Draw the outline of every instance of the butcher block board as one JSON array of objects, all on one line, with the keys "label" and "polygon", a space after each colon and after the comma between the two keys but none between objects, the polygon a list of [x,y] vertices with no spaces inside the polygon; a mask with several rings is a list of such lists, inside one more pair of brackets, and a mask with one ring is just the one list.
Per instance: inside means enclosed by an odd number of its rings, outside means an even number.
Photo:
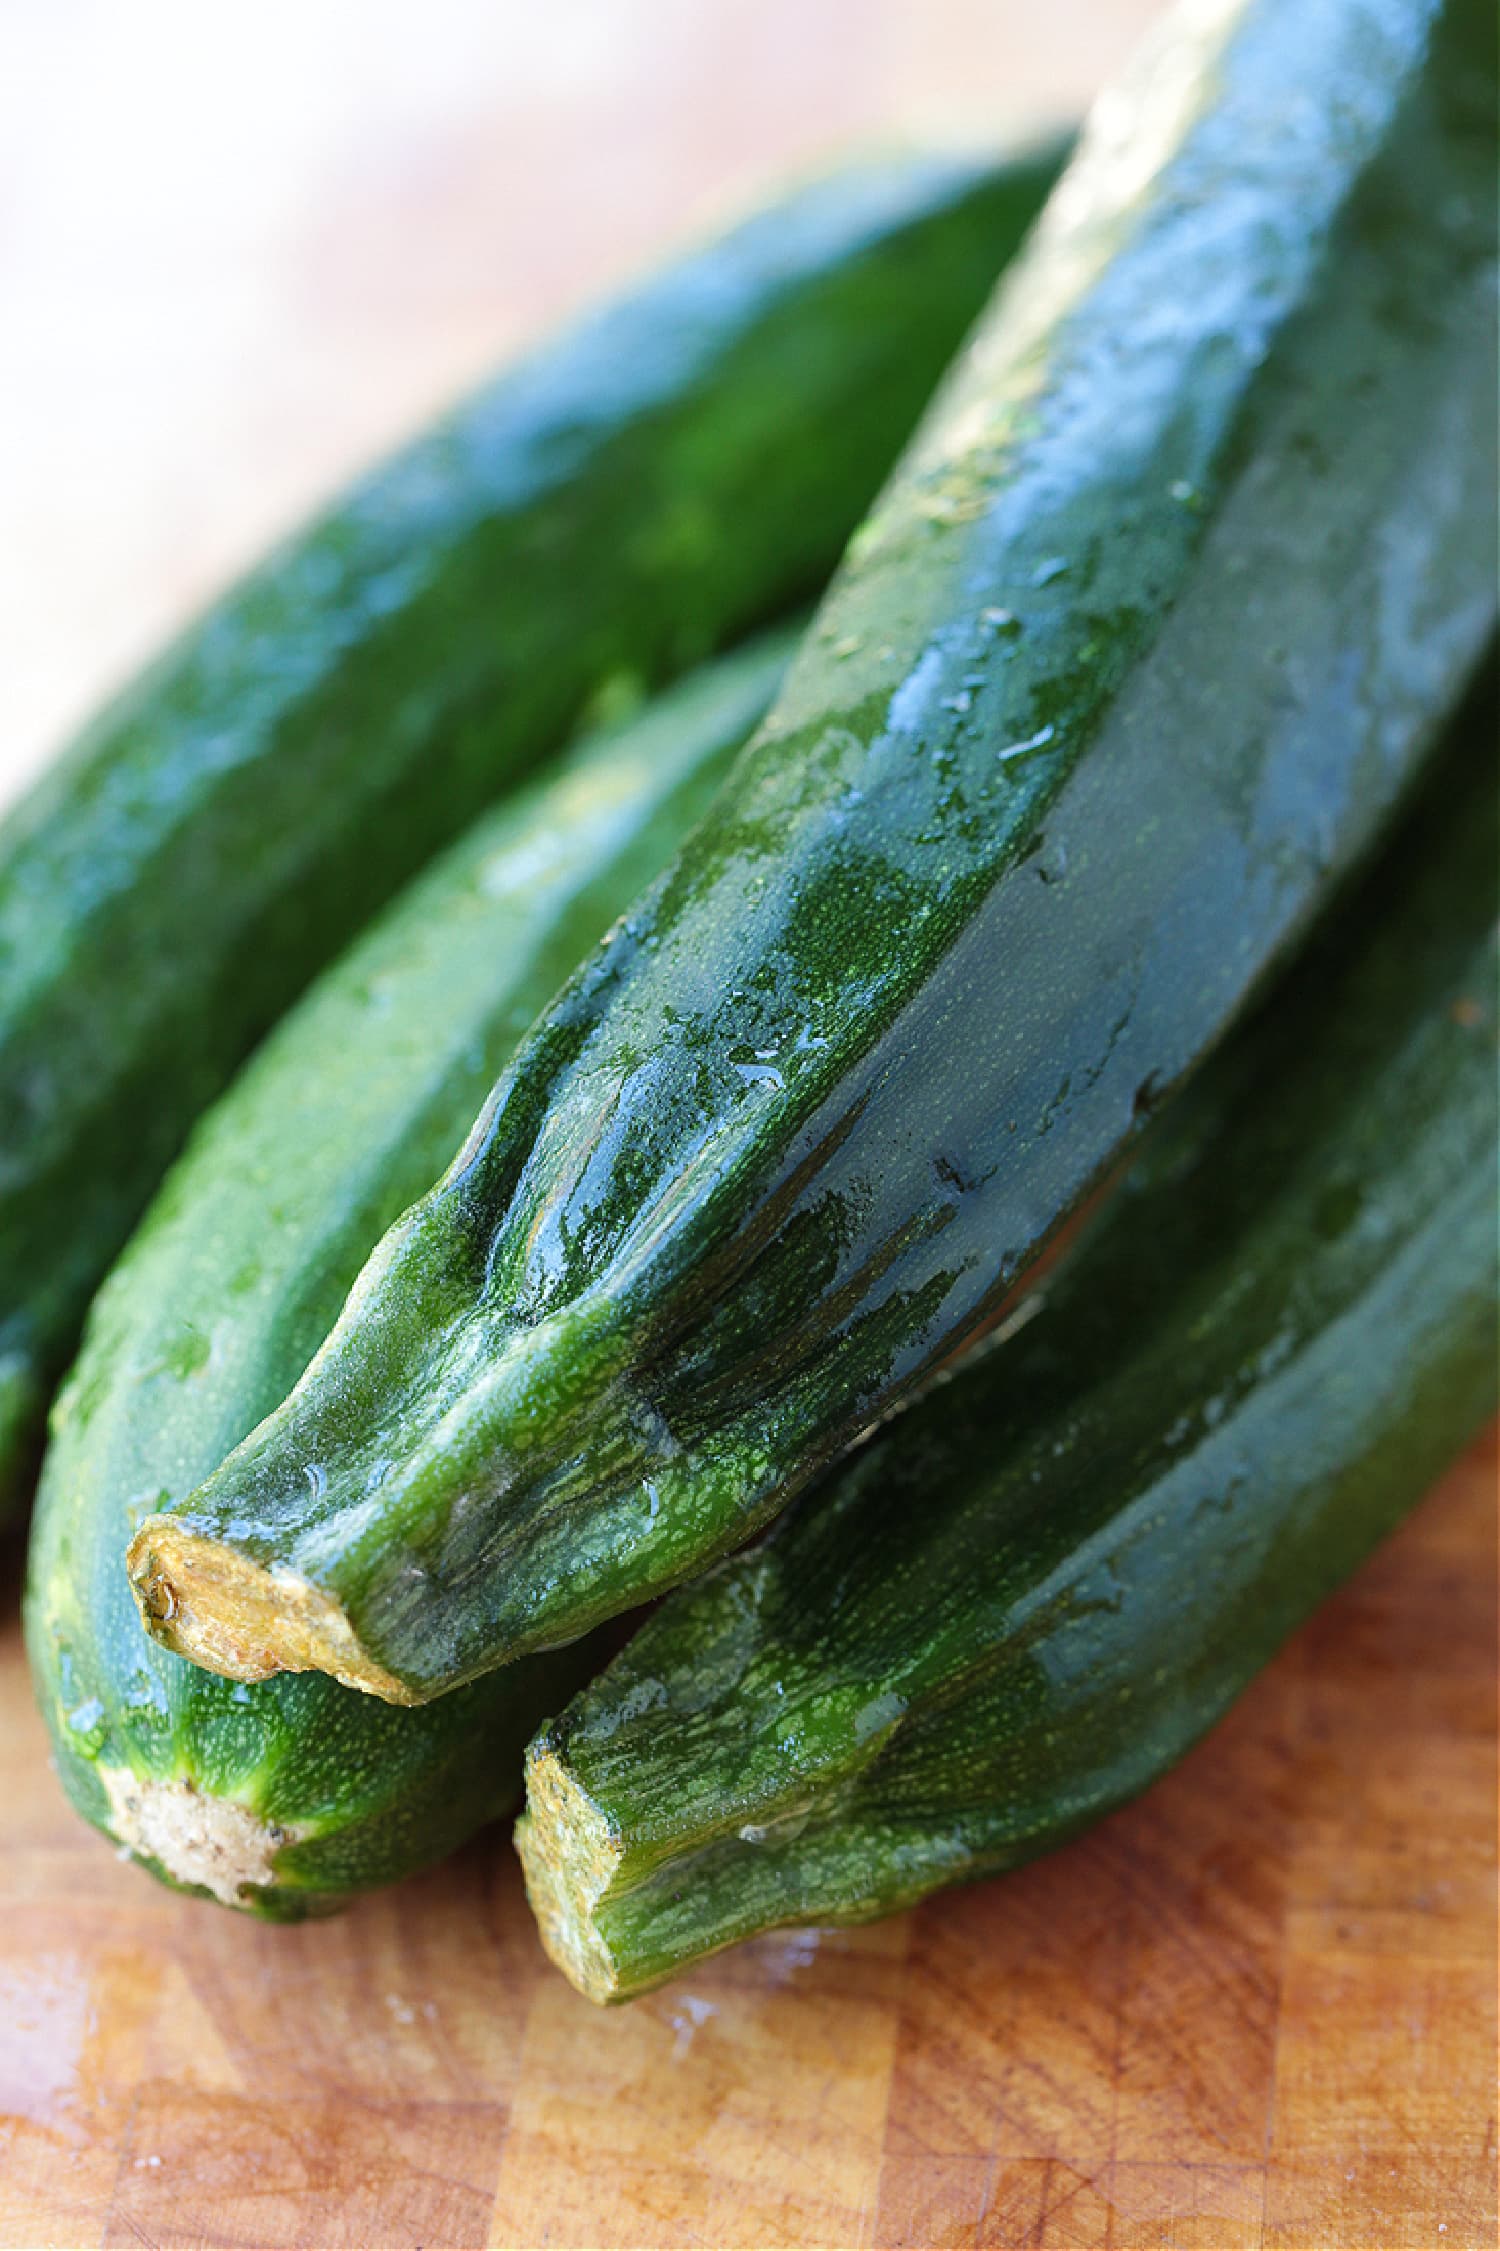
[{"label": "butcher block board", "polygon": [[[779,1934],[621,2012],[596,2013],[541,1958],[507,1837],[484,1837],[447,1867],[321,1926],[276,1931],[160,1890],[72,1817],[50,1772],[14,1623],[20,1552],[0,1554],[0,2244],[403,2247],[506,2245],[1470,2246],[1494,2243],[1494,1441],[1478,1449],[1159,1790],[1046,1864],[865,1931]],[[833,145],[936,124],[991,131],[1069,112],[1118,61],[1153,0],[713,0],[423,0],[223,0],[207,11],[144,0],[117,12],[61,1],[5,17],[0,118],[10,196],[0,237],[10,446],[0,445],[0,598],[9,630],[0,686],[0,799],[99,691],[338,477],[558,312]]]},{"label": "butcher block board", "polygon": [[1034,1867],[864,1930],[783,1933],[719,1958],[642,2002],[602,2013],[573,1992],[540,1954],[509,1839],[493,1832],[443,1868],[322,1924],[273,1929],[161,1890],[77,1822],[61,1799],[29,1701],[13,1616],[0,1656],[0,2243],[32,2246],[1112,2246],[1463,2247],[1495,2243],[1495,1441],[1492,1434],[1292,1643],[1181,1769],[1083,1840]]}]

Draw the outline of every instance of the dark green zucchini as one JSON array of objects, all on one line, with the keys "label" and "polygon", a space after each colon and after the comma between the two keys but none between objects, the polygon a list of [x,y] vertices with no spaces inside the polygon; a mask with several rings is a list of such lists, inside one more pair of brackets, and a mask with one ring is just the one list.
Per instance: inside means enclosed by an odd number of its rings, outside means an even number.
[{"label": "dark green zucchini", "polygon": [[1061,158],[1054,148],[1000,166],[929,159],[860,167],[804,191],[640,287],[500,379],[364,481],[221,601],[100,718],[0,829],[0,1478],[16,1470],[46,1394],[73,1348],[86,1302],[197,1114],[292,999],[397,887],[527,767],[564,740],[596,698],[655,684],[819,589],[991,283],[1035,213]]},{"label": "dark green zucchini", "polygon": [[97,1300],[79,1362],[59,1397],[32,1533],[25,1621],[34,1680],[64,1785],[78,1810],[164,1876],[278,1919],[309,1912],[438,1857],[518,1796],[522,1746],[539,1719],[584,1676],[588,1646],[504,1671],[422,1712],[396,1711],[314,1674],[247,1687],[207,1673],[160,1648],[142,1632],[120,1556],[139,1514],[189,1489],[286,1393],[322,1341],[367,1253],[394,1216],[442,1169],[516,1038],[587,947],[674,848],[769,703],[792,646],[782,633],[689,680],[484,819],[415,882],[287,1016],[197,1129]]},{"label": "dark green zucchini", "polygon": [[1168,1090],[1194,1066],[1390,811],[1449,713],[1495,619],[1493,13],[1489,0],[1255,0],[1178,19],[1097,118],[990,316],[855,545],[773,713],[683,853],[533,1031],[450,1174],[385,1240],[304,1384],[199,1491],[137,1534],[130,1565],[154,1631],[230,1672],[314,1665],[386,1697],[420,1701],[665,1588],[740,1541],[979,1326]]},{"label": "dark green zucchini", "polygon": [[1211,1725],[1290,1631],[1394,1523],[1495,1404],[1496,852],[1493,697],[1484,724],[1339,924],[1168,1113],[1089,1241],[1010,1318],[1013,1340],[977,1354],[784,1517],[764,1543],[674,1596],[532,1747],[519,1847],[548,1950],[591,1998],[626,1997],[721,1946],[779,1924],[867,1919],[1035,1855],[1146,1786]]}]

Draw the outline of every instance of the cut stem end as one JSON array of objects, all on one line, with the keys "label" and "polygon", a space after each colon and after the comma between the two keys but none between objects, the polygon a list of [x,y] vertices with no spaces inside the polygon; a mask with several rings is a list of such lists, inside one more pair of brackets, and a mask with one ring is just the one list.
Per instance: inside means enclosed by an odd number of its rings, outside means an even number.
[{"label": "cut stem end", "polygon": [[527,1809],[516,1825],[515,1838],[530,1901],[546,1953],[583,1995],[598,2004],[626,1997],[614,1960],[594,1921],[594,1910],[609,1888],[623,1856],[623,1846],[600,1811],[545,1742],[534,1745],[527,1757]]},{"label": "cut stem end", "polygon": [[160,1644],[205,1669],[244,1682],[257,1683],[283,1671],[323,1671],[350,1688],[405,1706],[419,1701],[410,1689],[365,1652],[343,1608],[299,1574],[263,1567],[223,1543],[192,1532],[171,1517],[153,1516],[140,1525],[127,1550],[126,1565],[144,1626]]},{"label": "cut stem end", "polygon": [[275,1884],[275,1860],[283,1846],[300,1840],[305,1830],[266,1822],[240,1802],[201,1792],[191,1781],[143,1777],[127,1769],[98,1768],[107,1795],[112,1833],[129,1851],[156,1862],[175,1882],[207,1891],[229,1907],[253,1906],[254,1894]]}]

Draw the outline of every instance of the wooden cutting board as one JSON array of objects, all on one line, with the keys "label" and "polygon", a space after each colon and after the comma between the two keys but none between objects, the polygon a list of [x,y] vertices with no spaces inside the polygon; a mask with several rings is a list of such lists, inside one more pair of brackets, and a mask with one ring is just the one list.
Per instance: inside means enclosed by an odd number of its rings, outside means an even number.
[{"label": "wooden cutting board", "polygon": [[1188,1761],[1146,1798],[1045,1863],[864,1931],[778,1934],[623,2010],[601,2013],[576,1996],[540,1955],[505,1835],[480,1840],[447,1867],[321,1925],[275,1930],[160,1890],[75,1820],[61,1799],[29,1701],[13,1616],[0,1646],[0,2242],[9,2245],[541,2246],[1353,2246],[1448,2251],[1494,2243],[1495,1441],[1491,1433],[1351,1585],[1327,1605]]},{"label": "wooden cutting board", "polygon": [[[1038,1868],[864,1932],[777,1936],[613,2016],[590,2010],[540,1958],[506,1839],[482,1839],[450,1866],[320,1927],[278,1932],[160,1891],[73,1818],[50,1775],[14,1628],[18,1554],[0,1566],[0,2243],[325,2246],[626,2245],[1470,2246],[1494,2242],[1494,1442],[1486,1446],[1291,1647],[1211,1740],[1150,1798]],[[0,241],[9,431],[25,441],[0,448],[0,603],[9,629],[0,685],[0,799],[66,722],[307,501],[537,325],[697,222],[841,141],[956,123],[980,131],[1070,111],[1114,65],[1155,0],[847,0],[425,0],[421,12],[360,0],[222,0],[212,9],[92,10],[59,3],[5,18],[0,110],[9,202]]]}]

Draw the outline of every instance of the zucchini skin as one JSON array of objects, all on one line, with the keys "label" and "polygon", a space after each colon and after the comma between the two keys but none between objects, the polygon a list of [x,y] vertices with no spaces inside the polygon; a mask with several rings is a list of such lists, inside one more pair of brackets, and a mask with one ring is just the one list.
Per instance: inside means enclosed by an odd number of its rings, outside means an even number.
[{"label": "zucchini skin", "polygon": [[1173,1084],[1193,1068],[1393,808],[1450,713],[1494,623],[1494,250],[1488,0],[1249,0],[1206,45],[1196,10],[1153,48],[1135,83],[1103,104],[1029,245],[852,549],[774,711],[682,854],[534,1030],[446,1179],[384,1241],[299,1390],[194,1495],[138,1533],[129,1564],[154,1630],[225,1670],[314,1665],[390,1698],[421,1701],[663,1590],[740,1542],[980,1325]]},{"label": "zucchini skin", "polygon": [[1058,169],[1060,146],[997,164],[926,158],[860,166],[806,189],[645,283],[534,354],[371,474],[222,599],[99,717],[0,828],[0,1476],[17,1481],[25,1437],[74,1346],[88,1299],[199,1112],[304,986],[402,884],[504,788],[571,734],[601,690],[661,682],[816,592]]},{"label": "zucchini skin", "polygon": [[77,1809],[158,1873],[275,1919],[315,1912],[439,1857],[480,1824],[515,1805],[526,1737],[584,1676],[591,1645],[505,1670],[423,1712],[395,1711],[314,1674],[249,1687],[209,1674],[162,1649],[143,1633],[120,1561],[120,1546],[140,1512],[191,1486],[285,1393],[320,1344],[372,1243],[442,1167],[517,1037],[579,956],[675,847],[768,705],[794,645],[785,629],[691,677],[487,816],[415,881],[286,1017],[198,1127],[97,1299],[80,1357],[58,1399],[31,1538],[25,1620],[34,1681],[64,1786]]},{"label": "zucchini skin", "polygon": [[1023,1308],[1013,1341],[982,1349],[781,1519],[764,1542],[670,1599],[532,1747],[519,1847],[548,1950],[593,1999],[625,1998],[717,1948],[779,1924],[863,1920],[1045,1851],[1150,1784],[1210,1727],[1287,1635],[1413,1504],[1495,1405],[1495,701],[1358,899],[1166,1116],[1073,1260]]}]

